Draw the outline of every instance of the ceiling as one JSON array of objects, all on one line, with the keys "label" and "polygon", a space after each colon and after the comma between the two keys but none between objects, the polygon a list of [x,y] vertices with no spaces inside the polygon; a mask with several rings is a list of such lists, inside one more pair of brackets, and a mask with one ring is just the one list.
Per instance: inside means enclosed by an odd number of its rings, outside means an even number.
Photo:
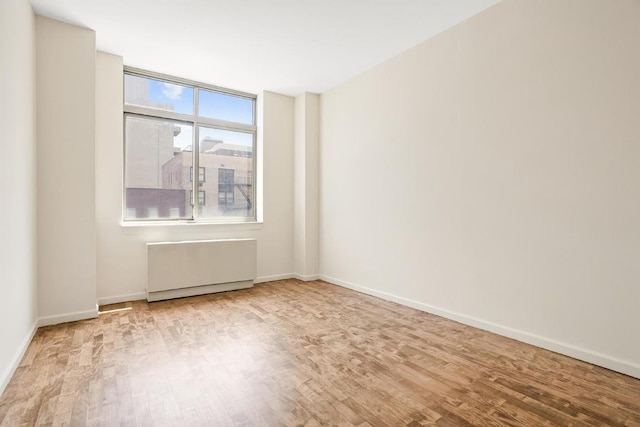
[{"label": "ceiling", "polygon": [[95,30],[97,49],[122,56],[127,65],[253,93],[267,90],[294,96],[304,92],[321,93],[361,73],[440,32],[495,4],[498,0],[180,0],[30,0],[38,14]]}]

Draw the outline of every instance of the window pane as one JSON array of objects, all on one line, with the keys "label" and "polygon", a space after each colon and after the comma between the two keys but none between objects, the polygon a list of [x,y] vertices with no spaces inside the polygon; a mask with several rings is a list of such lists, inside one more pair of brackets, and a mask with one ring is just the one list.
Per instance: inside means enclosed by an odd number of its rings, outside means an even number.
[{"label": "window pane", "polygon": [[[199,191],[198,197],[198,202],[200,206],[204,205],[206,201],[205,198],[205,191]],[[190,190],[190,203],[192,204],[194,203],[193,196],[193,190]]]},{"label": "window pane", "polygon": [[190,87],[164,82],[157,80],[124,74],[124,92],[125,104],[149,107],[161,110],[170,111],[186,114],[194,114],[193,107],[194,89]]},{"label": "window pane", "polygon": [[[204,167],[199,167],[199,180],[201,186],[205,181],[205,176]],[[193,167],[191,167],[190,170],[190,180],[193,181]]]},{"label": "window pane", "polygon": [[200,149],[199,164],[207,181],[199,183],[203,194],[202,199],[206,203],[201,203],[200,217],[209,219],[222,216],[247,217],[253,217],[254,211],[253,149],[254,145],[254,135],[250,133],[199,127]]},{"label": "window pane", "polygon": [[189,191],[192,187],[189,174],[193,161],[192,143],[193,133],[192,126],[161,120],[130,116],[126,116],[125,129],[125,185],[126,219],[145,219],[192,218],[192,212]]},{"label": "window pane", "polygon": [[254,101],[251,99],[230,95],[200,89],[198,97],[199,104],[198,108],[199,116],[252,125],[254,124]]}]

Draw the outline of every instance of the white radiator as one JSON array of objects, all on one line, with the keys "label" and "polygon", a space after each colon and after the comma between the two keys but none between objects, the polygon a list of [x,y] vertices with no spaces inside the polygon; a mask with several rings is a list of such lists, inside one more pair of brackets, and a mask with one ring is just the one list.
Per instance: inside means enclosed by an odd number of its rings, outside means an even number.
[{"label": "white radiator", "polygon": [[154,301],[240,289],[252,287],[256,276],[257,251],[255,239],[229,239],[227,240],[213,240],[147,243],[147,265],[148,269],[147,288],[147,301]]}]

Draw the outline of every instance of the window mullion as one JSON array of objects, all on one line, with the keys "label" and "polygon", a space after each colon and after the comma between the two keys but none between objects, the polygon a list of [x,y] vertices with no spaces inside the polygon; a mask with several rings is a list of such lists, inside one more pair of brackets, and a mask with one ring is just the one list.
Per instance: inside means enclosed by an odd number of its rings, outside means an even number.
[{"label": "window mullion", "polygon": [[177,121],[186,122],[190,122],[194,121],[194,116],[189,114],[179,113],[146,107],[134,105],[125,105],[123,109],[125,114],[130,113],[154,118],[167,119]]},{"label": "window mullion", "polygon": [[[200,180],[199,173],[199,127],[196,121],[194,119],[193,140],[193,181],[192,183],[193,187],[192,191],[193,197],[193,210],[192,215],[194,220],[197,221],[199,217],[199,212],[200,208],[199,197]],[[196,87],[194,91],[194,111],[196,111],[196,118],[197,116],[197,112],[196,108],[198,103],[198,91]]]}]

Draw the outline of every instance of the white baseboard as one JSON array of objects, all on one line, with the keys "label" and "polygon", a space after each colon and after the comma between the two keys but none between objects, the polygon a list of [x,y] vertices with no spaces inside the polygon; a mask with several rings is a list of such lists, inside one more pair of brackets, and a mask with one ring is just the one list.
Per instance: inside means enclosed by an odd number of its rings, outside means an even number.
[{"label": "white baseboard", "polygon": [[148,292],[146,298],[148,302],[153,302],[171,299],[202,295],[250,288],[254,286],[254,282],[250,279],[245,281],[241,281],[211,285],[196,286],[192,287],[161,291]]},{"label": "white baseboard", "polygon": [[1,396],[9,383],[13,375],[20,364],[24,355],[36,332],[38,327],[38,320],[36,319],[32,324],[29,333],[25,337],[18,348],[14,356],[8,366],[5,370],[0,377],[0,396]]},{"label": "white baseboard", "polygon": [[59,315],[47,316],[39,318],[38,323],[38,327],[53,325],[62,323],[88,319],[95,318],[98,316],[98,306],[97,303],[95,309],[86,311],[63,314]]},{"label": "white baseboard", "polygon": [[319,274],[313,275],[303,275],[295,273],[293,275],[294,278],[304,281],[312,281],[321,279]]},{"label": "white baseboard", "polygon": [[288,279],[295,277],[293,273],[288,273],[286,274],[273,275],[267,276],[257,277],[254,281],[254,283],[261,283],[274,281]]},{"label": "white baseboard", "polygon": [[321,280],[366,294],[397,303],[446,318],[456,321],[460,323],[488,331],[529,344],[596,365],[640,379],[640,365],[608,355],[538,335],[497,324],[413,300],[351,283],[327,276],[321,275]]},{"label": "white baseboard", "polygon": [[146,292],[137,292],[139,293],[134,293],[116,296],[108,297],[98,298],[98,306],[127,302],[141,300],[145,300],[147,295]]},{"label": "white baseboard", "polygon": [[285,274],[266,276],[258,277],[253,283],[261,283],[294,278],[299,280],[306,281],[312,281],[321,279],[320,275],[303,275],[296,273],[289,273]]},{"label": "white baseboard", "polygon": [[[147,292],[140,292],[136,293],[107,297],[98,298],[98,303],[100,306],[104,305],[141,300],[146,300],[147,296]],[[262,283],[275,281],[294,278],[297,278],[301,280],[318,280],[320,275],[312,276],[302,276],[291,273],[274,275],[258,277],[254,281],[254,283]]]}]

